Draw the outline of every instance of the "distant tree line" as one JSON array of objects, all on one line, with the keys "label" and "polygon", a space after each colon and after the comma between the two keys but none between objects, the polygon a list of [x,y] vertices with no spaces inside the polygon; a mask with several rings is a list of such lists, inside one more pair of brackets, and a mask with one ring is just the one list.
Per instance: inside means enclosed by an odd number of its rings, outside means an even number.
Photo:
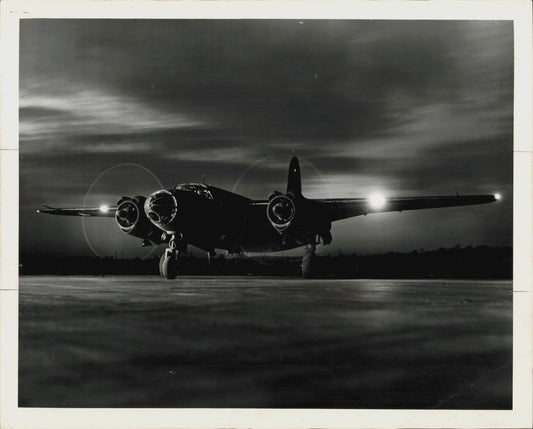
[{"label": "distant tree line", "polygon": [[[458,245],[453,248],[443,248],[427,251],[420,249],[406,253],[390,252],[382,254],[344,254],[317,256],[314,264],[316,277],[357,278],[455,278],[512,279],[513,253],[511,247],[468,246],[464,248]],[[20,257],[19,274],[27,275],[158,275],[159,257],[126,259],[111,257],[80,257],[22,253]],[[210,265],[207,258],[190,255],[183,258],[181,275],[225,275],[300,276],[301,257],[273,256],[249,257],[245,256],[229,257],[222,255],[212,258]]]}]

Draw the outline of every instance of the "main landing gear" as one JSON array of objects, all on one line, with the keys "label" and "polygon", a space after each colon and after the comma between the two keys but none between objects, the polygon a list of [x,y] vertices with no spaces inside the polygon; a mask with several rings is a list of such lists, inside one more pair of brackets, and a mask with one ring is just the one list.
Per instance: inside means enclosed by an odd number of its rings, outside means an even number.
[{"label": "main landing gear", "polygon": [[[159,265],[159,269],[161,277],[168,279],[175,279],[181,271],[180,256],[181,252],[186,249],[186,245],[176,240],[176,236],[173,236],[169,242],[169,246],[162,255],[160,259]],[[180,245],[179,247],[178,242]]]},{"label": "main landing gear", "polygon": [[315,273],[314,267],[314,263],[316,259],[316,245],[313,241],[313,243],[307,245],[302,260],[302,274],[303,278],[310,278],[314,277]]}]

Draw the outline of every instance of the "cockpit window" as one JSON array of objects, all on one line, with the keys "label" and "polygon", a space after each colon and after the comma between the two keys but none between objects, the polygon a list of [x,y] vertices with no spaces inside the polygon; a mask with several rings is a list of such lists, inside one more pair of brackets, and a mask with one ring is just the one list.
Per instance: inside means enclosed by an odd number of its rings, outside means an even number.
[{"label": "cockpit window", "polygon": [[213,199],[213,197],[208,187],[202,184],[188,183],[190,184],[183,184],[177,185],[175,189],[180,190],[193,192],[200,196],[205,198],[208,199]]}]

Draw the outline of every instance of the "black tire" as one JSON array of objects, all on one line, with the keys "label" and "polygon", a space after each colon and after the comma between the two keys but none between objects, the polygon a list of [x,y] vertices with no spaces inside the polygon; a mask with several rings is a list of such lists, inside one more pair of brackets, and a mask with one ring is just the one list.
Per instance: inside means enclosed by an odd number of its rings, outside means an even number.
[{"label": "black tire", "polygon": [[311,248],[306,249],[302,259],[302,274],[303,278],[313,278],[315,274],[314,269],[314,264],[316,256],[315,253],[315,249]]},{"label": "black tire", "polygon": [[162,256],[160,260],[160,273],[163,278],[168,279],[174,279],[178,276],[179,272],[179,261],[177,256],[177,252],[166,252]]},{"label": "black tire", "polygon": [[165,278],[163,274],[163,264],[166,256],[166,252],[165,252],[161,255],[159,263],[159,272],[161,277]]}]

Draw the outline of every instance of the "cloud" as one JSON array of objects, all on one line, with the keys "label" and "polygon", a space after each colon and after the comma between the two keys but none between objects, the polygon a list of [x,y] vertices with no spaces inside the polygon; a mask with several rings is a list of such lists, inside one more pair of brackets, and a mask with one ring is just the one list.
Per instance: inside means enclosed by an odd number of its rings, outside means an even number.
[{"label": "cloud", "polygon": [[[89,135],[97,133],[130,133],[146,131],[156,132],[162,129],[176,129],[202,126],[202,123],[177,112],[167,112],[161,111],[132,97],[105,93],[98,89],[85,89],[74,92],[51,93],[42,88],[49,85],[42,84],[29,90],[21,89],[20,108],[20,135],[23,145],[23,151],[27,152],[48,149],[69,149],[75,142],[68,140],[79,135]],[[101,143],[101,147],[109,151],[117,143]],[[140,149],[138,145],[129,147],[130,152]],[[126,147],[116,147],[117,151],[123,152]],[[78,147],[77,150],[84,150],[84,147]]]},{"label": "cloud", "polygon": [[[289,20],[43,20],[21,20],[20,45],[20,92],[21,204],[28,207],[38,203],[80,201],[92,180],[104,169],[120,163],[140,163],[155,172],[166,186],[189,181],[199,181],[205,172],[209,183],[228,189],[238,184],[237,192],[263,199],[274,189],[284,190],[289,159],[296,154],[301,159],[304,192],[315,197],[359,197],[379,188],[400,195],[493,192],[493,188],[512,194],[513,80],[513,34],[512,21],[420,21],[310,20],[303,25]],[[98,197],[133,192],[125,178],[115,175],[98,192]],[[495,235],[508,230],[513,216],[486,224]],[[512,214],[512,201],[501,201],[507,215]]]},{"label": "cloud", "polygon": [[[496,46],[501,50],[509,46],[499,36],[509,33],[508,25],[493,25],[493,30],[484,37],[476,37],[476,28],[470,30],[470,23],[445,22],[419,23],[400,22],[374,23],[363,21],[312,21],[303,26],[291,21],[127,21],[77,21],[66,21],[23,23],[28,29],[23,34],[23,81],[38,62],[44,76],[63,75],[66,86],[77,86],[78,80],[106,90],[110,89],[140,98],[159,109],[182,109],[197,120],[209,120],[223,132],[228,128],[245,136],[265,136],[296,139],[340,138],[349,136],[375,134],[376,129],[387,129],[388,121],[396,119],[399,113],[427,103],[455,102],[465,90],[479,94],[478,87],[490,85],[503,75],[487,58],[487,41],[498,41]],[[485,73],[475,81],[472,75],[482,69]],[[54,65],[56,59],[66,66],[58,70]],[[475,53],[464,48],[471,44],[475,46]]]}]

